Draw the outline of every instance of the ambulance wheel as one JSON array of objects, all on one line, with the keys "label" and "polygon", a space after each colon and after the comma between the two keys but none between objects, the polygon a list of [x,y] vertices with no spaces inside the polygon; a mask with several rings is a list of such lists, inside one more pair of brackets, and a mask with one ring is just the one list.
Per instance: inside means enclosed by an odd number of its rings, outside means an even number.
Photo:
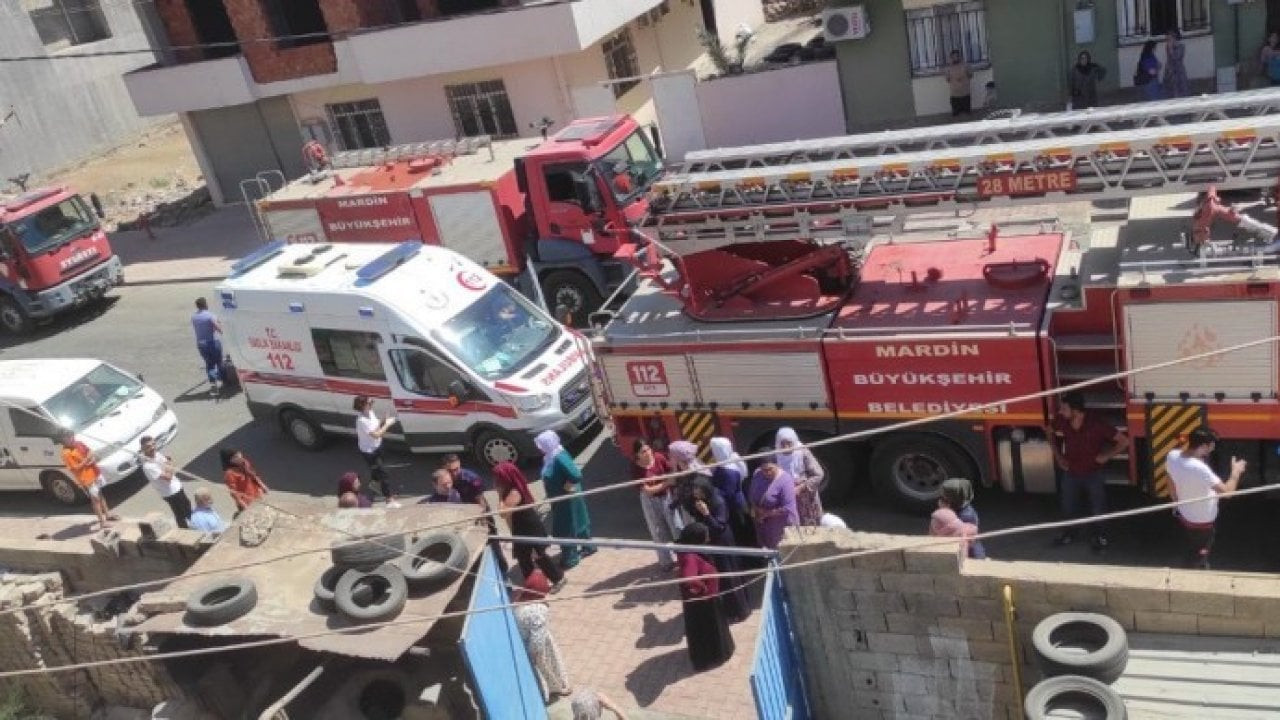
[{"label": "ambulance wheel", "polygon": [[973,467],[963,450],[950,441],[934,436],[922,434],[904,434],[890,437],[876,445],[872,452],[869,466],[873,487],[881,497],[910,512],[929,512],[935,507],[944,481],[951,477],[967,477],[975,481]]},{"label": "ambulance wheel", "polygon": [[6,333],[17,336],[26,334],[32,327],[31,319],[15,299],[8,296],[0,297],[0,325]]},{"label": "ambulance wheel", "polygon": [[519,446],[512,437],[499,429],[490,428],[481,430],[475,434],[473,442],[473,450],[474,454],[483,467],[492,467],[501,462],[509,462],[519,465],[522,458]]},{"label": "ambulance wheel", "polygon": [[547,274],[542,281],[544,297],[548,307],[557,320],[563,322],[564,318],[556,315],[558,307],[565,307],[572,317],[572,327],[586,327],[589,314],[599,308],[603,299],[589,279],[580,273],[570,270],[561,270]]},{"label": "ambulance wheel", "polygon": [[80,489],[78,485],[63,473],[55,471],[47,471],[40,476],[40,483],[45,493],[51,498],[61,504],[69,506],[75,506],[80,505],[88,501],[88,495]]},{"label": "ambulance wheel", "polygon": [[296,410],[285,410],[281,415],[281,423],[283,428],[295,443],[304,449],[312,451],[317,451],[323,448],[326,442],[326,437],[323,430],[303,412]]}]

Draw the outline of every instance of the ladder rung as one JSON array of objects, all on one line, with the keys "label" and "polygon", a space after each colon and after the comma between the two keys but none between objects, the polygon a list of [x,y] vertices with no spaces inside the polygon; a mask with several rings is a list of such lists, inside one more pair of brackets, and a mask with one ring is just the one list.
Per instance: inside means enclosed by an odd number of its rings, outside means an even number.
[{"label": "ladder rung", "polygon": [[1103,334],[1084,334],[1080,335],[1069,335],[1059,336],[1054,338],[1055,347],[1060,351],[1081,351],[1104,350],[1115,350],[1117,346],[1114,336]]}]

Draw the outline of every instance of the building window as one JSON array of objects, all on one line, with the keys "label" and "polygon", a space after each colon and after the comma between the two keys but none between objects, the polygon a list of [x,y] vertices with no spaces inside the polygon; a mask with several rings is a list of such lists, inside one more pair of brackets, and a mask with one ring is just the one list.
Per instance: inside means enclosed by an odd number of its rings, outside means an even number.
[{"label": "building window", "polygon": [[[625,29],[615,35],[602,41],[602,46],[608,77],[614,80],[622,78],[636,78],[640,73],[638,59],[629,31]],[[620,97],[638,84],[639,80],[629,80],[625,82],[610,84],[616,99]]]},{"label": "building window", "polygon": [[351,150],[387,147],[390,143],[389,133],[378,99],[369,99],[360,101],[329,104],[326,108],[330,123],[342,150]]},{"label": "building window", "polygon": [[458,135],[466,137],[484,135],[500,138],[517,136],[518,132],[512,108],[502,79],[475,83],[445,86],[445,91]]},{"label": "building window", "polygon": [[912,74],[917,76],[938,73],[945,68],[953,51],[959,51],[969,65],[979,65],[989,63],[989,55],[985,22],[985,10],[982,2],[971,1],[939,4],[926,8],[906,11],[907,30]]},{"label": "building window", "polygon": [[100,0],[22,0],[22,6],[30,18],[45,49],[54,51],[67,47],[103,40],[111,37],[110,27],[101,9]]},{"label": "building window", "polygon": [[1132,42],[1165,35],[1171,28],[1178,28],[1183,34],[1202,33],[1210,30],[1210,0],[1117,0],[1117,8],[1120,40]]},{"label": "building window", "polygon": [[276,41],[277,48],[288,48],[330,41],[327,26],[317,0],[265,0],[263,6],[268,16],[273,34],[280,39]]}]

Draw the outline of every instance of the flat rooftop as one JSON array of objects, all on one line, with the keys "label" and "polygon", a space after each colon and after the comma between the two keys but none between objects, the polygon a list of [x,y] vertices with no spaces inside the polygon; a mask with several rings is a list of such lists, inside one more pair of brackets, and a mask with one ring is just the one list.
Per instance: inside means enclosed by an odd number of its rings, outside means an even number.
[{"label": "flat rooftop", "polygon": [[1128,635],[1130,657],[1125,673],[1112,685],[1124,700],[1130,720],[1163,720],[1169,718],[1236,720],[1280,717],[1280,640],[1189,635],[1135,634]]}]

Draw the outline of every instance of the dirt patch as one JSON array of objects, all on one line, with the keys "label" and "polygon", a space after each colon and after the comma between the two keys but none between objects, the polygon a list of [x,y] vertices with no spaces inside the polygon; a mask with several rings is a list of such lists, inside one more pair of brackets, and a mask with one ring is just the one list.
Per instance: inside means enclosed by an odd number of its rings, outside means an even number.
[{"label": "dirt patch", "polygon": [[205,195],[203,177],[180,123],[175,119],[140,132],[116,147],[27,182],[29,188],[44,185],[69,185],[85,195],[96,194],[104,205],[106,229],[113,230],[119,225],[133,223],[144,213],[152,213],[158,208],[186,198],[194,193]]}]

